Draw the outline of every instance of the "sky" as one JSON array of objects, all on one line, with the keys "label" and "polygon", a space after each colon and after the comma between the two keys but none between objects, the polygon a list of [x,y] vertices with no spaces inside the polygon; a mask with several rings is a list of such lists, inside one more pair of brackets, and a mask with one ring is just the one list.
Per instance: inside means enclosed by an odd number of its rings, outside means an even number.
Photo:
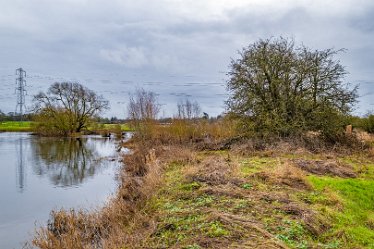
[{"label": "sky", "polygon": [[224,101],[229,97],[226,89],[230,60],[238,58],[238,51],[258,40],[281,36],[294,39],[297,44],[303,44],[311,49],[344,48],[348,50],[337,57],[349,73],[344,80],[354,85],[359,85],[359,101],[355,109],[355,114],[362,115],[374,109],[374,1],[370,0],[204,0],[26,0],[0,0],[0,110],[6,113],[14,111],[16,106],[15,83],[15,69],[22,67],[27,73],[27,90],[26,103],[27,107],[32,107],[32,96],[40,91],[46,91],[53,82],[71,81],[78,82],[102,95],[110,101],[111,109],[102,116],[125,118],[129,94],[139,87],[156,93],[162,108],[160,116],[171,116],[176,113],[178,101],[188,99],[199,102],[202,110],[212,116],[218,115],[225,111]]}]

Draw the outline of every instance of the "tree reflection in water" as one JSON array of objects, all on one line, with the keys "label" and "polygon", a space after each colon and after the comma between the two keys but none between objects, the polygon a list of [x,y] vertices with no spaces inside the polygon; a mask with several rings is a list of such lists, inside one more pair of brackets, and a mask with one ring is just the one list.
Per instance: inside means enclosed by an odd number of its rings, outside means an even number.
[{"label": "tree reflection in water", "polygon": [[101,141],[90,141],[90,139],[84,138],[66,138],[62,139],[50,138],[39,138],[33,140],[33,155],[35,158],[34,170],[37,175],[48,175],[54,185],[64,187],[77,185],[82,183],[88,177],[93,176],[102,165],[99,155],[95,145]]}]

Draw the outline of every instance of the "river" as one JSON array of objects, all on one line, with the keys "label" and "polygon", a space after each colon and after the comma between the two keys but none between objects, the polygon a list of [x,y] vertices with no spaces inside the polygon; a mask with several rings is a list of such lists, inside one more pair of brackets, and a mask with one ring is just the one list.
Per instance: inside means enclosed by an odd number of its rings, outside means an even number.
[{"label": "river", "polygon": [[91,136],[79,138],[42,138],[26,133],[0,133],[0,248],[15,249],[21,248],[24,242],[31,239],[35,228],[46,224],[51,210],[58,209],[82,208],[87,209],[97,208],[105,204],[106,200],[115,192],[117,185],[115,177],[120,165],[118,161],[118,152],[116,152],[116,142],[112,139]]}]

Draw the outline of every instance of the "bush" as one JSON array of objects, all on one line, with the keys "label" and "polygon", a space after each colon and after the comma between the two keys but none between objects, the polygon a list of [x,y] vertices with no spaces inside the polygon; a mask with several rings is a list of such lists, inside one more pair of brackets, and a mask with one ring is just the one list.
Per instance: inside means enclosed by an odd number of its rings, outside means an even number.
[{"label": "bush", "polygon": [[364,118],[362,118],[361,123],[361,128],[367,132],[370,133],[374,133],[374,114],[369,114],[371,115],[368,115]]},{"label": "bush", "polygon": [[327,49],[319,51],[310,49],[304,46],[295,47],[294,41],[282,38],[261,40],[243,49],[238,60],[232,60],[231,69],[228,74],[230,78],[227,85],[231,95],[227,102],[228,110],[240,119],[242,131],[247,132],[254,132],[262,136],[274,135],[286,137],[301,134],[308,131],[318,131],[328,136],[342,132],[345,122],[343,117],[348,115],[357,97],[357,87],[350,89],[349,85],[343,82],[344,77],[347,73],[339,61],[333,58],[342,50]]}]

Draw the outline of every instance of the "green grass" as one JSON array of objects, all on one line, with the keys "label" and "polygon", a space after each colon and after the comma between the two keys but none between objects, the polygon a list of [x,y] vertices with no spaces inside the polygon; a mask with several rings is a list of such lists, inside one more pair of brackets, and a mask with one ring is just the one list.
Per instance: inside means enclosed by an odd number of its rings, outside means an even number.
[{"label": "green grass", "polygon": [[87,128],[88,131],[90,131],[98,133],[103,133],[110,132],[115,134],[119,134],[122,132],[133,131],[128,124],[109,124],[95,123],[91,123]]},{"label": "green grass", "polygon": [[[352,179],[345,179],[337,177],[323,177],[312,175],[307,178],[314,187],[314,191],[306,191],[298,193],[306,202],[311,204],[317,212],[329,218],[331,227],[320,237],[314,239],[317,244],[323,248],[374,248],[374,163],[370,160],[359,155],[340,158],[341,162],[352,165],[360,177]],[[273,166],[277,164],[277,160],[273,158],[254,156],[256,157],[245,158],[239,159],[240,169],[243,176],[247,176]],[[299,226],[292,226],[279,232],[277,237],[293,248],[307,248],[305,241],[293,241],[294,230],[298,230]],[[310,156],[306,155],[300,155],[289,157],[283,154],[280,160],[298,158],[318,159],[323,160],[319,154]],[[251,185],[243,184],[242,187],[246,189],[251,189]]]},{"label": "green grass", "polygon": [[[35,123],[31,121],[3,121],[5,122],[0,122],[0,131],[7,132],[28,132],[33,131],[33,127]],[[98,125],[97,129],[103,129],[111,131],[117,131],[120,127],[120,131],[132,131],[128,124],[101,124],[103,125]],[[93,127],[89,127],[89,129],[96,129]]]},{"label": "green grass", "polygon": [[[272,157],[253,156],[249,157],[234,157],[238,166],[237,177],[242,177],[242,183],[231,190],[244,195],[216,194],[204,191],[211,186],[197,180],[187,180],[186,175],[191,164],[176,161],[170,164],[165,173],[162,186],[148,204],[147,213],[155,213],[157,218],[157,230],[147,243],[152,247],[173,247],[177,245],[181,248],[201,248],[201,241],[213,241],[218,240],[228,244],[247,240],[251,233],[239,225],[221,222],[220,217],[211,214],[233,214],[241,217],[257,220],[262,223],[265,229],[291,248],[374,248],[374,165],[369,158],[358,156],[338,159],[344,163],[351,164],[360,177],[356,178],[342,178],[311,175],[306,178],[314,188],[302,190],[294,190],[250,177],[255,173],[274,168],[280,162],[289,160],[288,156]],[[322,227],[321,234],[315,235],[311,233],[303,220],[299,217],[280,210],[285,204],[275,201],[271,203],[257,199],[263,192],[268,192],[289,195],[290,200],[300,204],[300,199],[306,208],[316,215],[313,220]],[[198,153],[198,162],[203,161],[206,156],[213,155],[228,158],[228,151]],[[319,154],[312,157],[323,160],[324,156]],[[213,186],[213,188],[219,189],[223,186]],[[310,155],[302,155],[299,157],[307,157]],[[195,240],[198,235],[199,241]]]},{"label": "green grass", "polygon": [[118,129],[118,125],[121,129],[121,131],[132,131],[132,130],[129,126],[128,124],[104,124],[103,127],[104,129],[113,130]]},{"label": "green grass", "polygon": [[348,156],[341,159],[342,162],[348,164],[352,165],[354,169],[360,176],[362,178],[374,180],[374,164],[373,160],[360,156]]},{"label": "green grass", "polygon": [[[178,245],[182,248],[200,248],[201,245],[196,240],[197,235],[202,241],[220,241],[226,245],[237,242],[241,244],[241,240],[247,240],[253,231],[247,231],[247,228],[235,223],[224,223],[220,220],[219,215],[224,214],[232,214],[240,216],[245,220],[249,217],[260,220],[267,217],[271,217],[275,219],[274,221],[269,223],[269,229],[277,235],[278,239],[283,241],[292,248],[307,248],[308,244],[312,243],[312,239],[299,222],[293,221],[287,222],[289,215],[277,210],[275,204],[259,203],[255,200],[249,197],[232,194],[216,194],[203,191],[204,188],[211,187],[219,189],[223,186],[210,186],[205,183],[186,180],[185,173],[185,169],[190,165],[176,162],[170,164],[164,175],[163,186],[152,199],[148,204],[147,213],[157,213],[158,221],[157,231],[148,242],[149,247],[157,248],[161,245],[164,247],[172,247]],[[271,167],[279,161],[275,158],[267,158],[254,157],[250,158],[242,158],[239,163],[240,175],[247,176],[264,168]],[[242,193],[249,193],[257,188],[258,183],[247,180],[232,190]],[[210,153],[199,154],[199,160],[203,160],[205,156],[213,154],[227,158],[227,152],[214,152]],[[286,220],[282,225],[278,231],[276,228],[280,218]],[[269,209],[263,210],[255,206],[264,205]]]},{"label": "green grass", "polygon": [[254,173],[259,172],[265,169],[266,168],[271,168],[278,164],[277,158],[253,156],[255,157],[251,157],[240,159],[239,162],[241,167],[240,168],[241,172],[243,176],[248,176],[253,174]]},{"label": "green grass", "polygon": [[33,129],[32,125],[33,123],[34,122],[26,121],[5,121],[0,123],[0,131],[9,132],[23,132],[32,131]]},{"label": "green grass", "polygon": [[197,192],[203,185],[197,182],[186,182],[183,175],[183,168],[186,165],[176,162],[170,164],[168,170],[165,172],[163,181],[165,185],[159,190],[157,194],[148,204],[148,212],[156,212],[159,218],[157,230],[149,243],[149,247],[171,247],[178,244],[183,248],[201,248],[194,240],[196,236],[214,239],[218,239],[232,235],[229,229],[217,219],[213,218],[203,210],[217,205],[220,200],[214,196]]},{"label": "green grass", "polygon": [[285,226],[279,226],[278,229],[278,234],[275,236],[279,239],[283,241],[289,246],[293,248],[304,249],[308,248],[308,241],[304,240],[299,241],[299,238],[302,238],[306,232],[303,226],[299,222],[285,219],[284,218],[283,222]]},{"label": "green grass", "polygon": [[[5,122],[0,122],[0,131],[9,132],[18,132],[29,131],[33,131],[33,126],[34,122],[28,121],[3,121]],[[104,124],[99,126],[100,129],[104,129],[111,130],[111,131],[118,130],[119,127],[121,131],[131,131],[131,129],[128,124]]]},{"label": "green grass", "polygon": [[317,191],[319,191],[322,196],[326,190],[336,192],[342,200],[343,208],[333,207],[327,207],[324,205],[320,205],[320,211],[331,217],[332,221],[331,228],[326,235],[326,237],[335,238],[339,238],[347,248],[358,248],[362,247],[369,248],[374,248],[374,181],[371,179],[347,179],[328,177],[324,177],[310,176],[309,179]]}]

